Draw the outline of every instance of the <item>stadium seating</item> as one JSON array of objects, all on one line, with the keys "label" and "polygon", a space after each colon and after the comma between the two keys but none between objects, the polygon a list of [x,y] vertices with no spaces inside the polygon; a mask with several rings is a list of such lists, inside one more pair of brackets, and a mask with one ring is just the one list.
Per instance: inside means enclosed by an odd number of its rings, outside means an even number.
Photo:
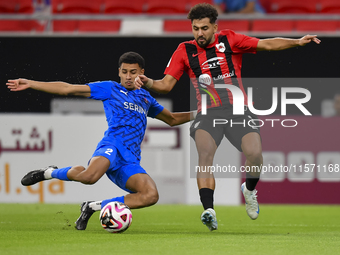
[{"label": "stadium seating", "polygon": [[191,24],[190,20],[186,19],[187,20],[164,20],[163,30],[167,33],[168,32],[190,32],[192,31]]},{"label": "stadium seating", "polygon": [[294,23],[296,23],[292,20],[253,20],[252,27],[252,31],[257,32],[278,32],[276,31],[285,32],[289,32],[294,30]]},{"label": "stadium seating", "polygon": [[52,3],[52,12],[55,14],[85,14],[87,13],[98,14],[102,11],[103,5],[103,0],[87,0],[89,1],[83,0],[53,0]]},{"label": "stadium seating", "polygon": [[78,31],[81,32],[119,32],[120,28],[121,21],[119,20],[79,20],[78,27]]},{"label": "stadium seating", "polygon": [[283,14],[281,13],[290,14],[305,14],[316,13],[317,9],[317,5],[320,0],[296,1],[298,0],[272,0],[271,3],[271,9],[270,11],[274,13],[278,13]]},{"label": "stadium seating", "polygon": [[87,32],[91,33],[94,32],[119,32],[120,28],[121,21],[119,20],[54,20],[53,23],[53,31],[56,32],[64,33]]},{"label": "stadium seating", "polygon": [[189,0],[190,8],[197,4],[202,3],[206,3],[213,4],[213,0]]},{"label": "stadium seating", "polygon": [[29,14],[34,12],[33,4],[32,0],[0,0],[0,13],[5,13],[9,14],[13,13],[24,14]]},{"label": "stadium seating", "polygon": [[320,13],[327,14],[338,13],[339,15],[340,11],[340,1],[338,0],[320,0]]},{"label": "stadium seating", "polygon": [[218,30],[230,29],[236,32],[242,32],[249,31],[250,27],[250,22],[247,20],[219,20],[218,23]]},{"label": "stadium seating", "polygon": [[146,12],[150,14],[185,14],[188,12],[189,6],[189,2],[185,0],[173,0],[169,1],[151,0],[147,0],[147,5]]},{"label": "stadium seating", "polygon": [[338,21],[330,20],[297,20],[296,23],[296,30],[300,32],[313,32],[317,31],[328,32],[334,32],[337,30],[338,26]]},{"label": "stadium seating", "polygon": [[53,32],[73,32],[77,31],[78,27],[78,20],[54,20],[53,23]]},{"label": "stadium seating", "polygon": [[144,12],[144,11],[146,7],[146,0],[134,0],[132,5],[132,3],[128,1],[116,0],[104,0],[104,13],[111,14],[136,14]]},{"label": "stadium seating", "polygon": [[42,24],[35,20],[0,20],[0,31],[3,32],[43,32],[45,26]]}]

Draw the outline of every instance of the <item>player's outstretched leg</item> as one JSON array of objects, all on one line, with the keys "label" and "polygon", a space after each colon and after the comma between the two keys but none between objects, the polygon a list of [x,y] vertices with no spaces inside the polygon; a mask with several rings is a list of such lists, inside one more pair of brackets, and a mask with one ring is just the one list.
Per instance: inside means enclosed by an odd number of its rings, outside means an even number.
[{"label": "player's outstretched leg", "polygon": [[210,231],[217,230],[218,226],[216,215],[216,212],[211,208],[207,208],[201,215],[201,220],[203,224],[207,226]]},{"label": "player's outstretched leg", "polygon": [[246,182],[244,182],[241,186],[241,190],[245,200],[246,210],[249,217],[253,220],[257,219],[260,211],[257,199],[257,190],[249,191],[246,186]]},{"label": "player's outstretched leg", "polygon": [[90,208],[89,204],[93,202],[94,201],[86,201],[81,204],[81,208],[80,209],[81,213],[79,217],[75,223],[76,223],[76,229],[79,230],[85,230],[87,226],[87,224],[90,218],[95,211],[91,208]]},{"label": "player's outstretched leg", "polygon": [[45,176],[45,172],[48,171],[52,171],[58,168],[57,166],[52,165],[38,170],[31,171],[24,176],[21,181],[22,185],[27,186],[29,186],[45,180],[47,180],[47,178]]}]

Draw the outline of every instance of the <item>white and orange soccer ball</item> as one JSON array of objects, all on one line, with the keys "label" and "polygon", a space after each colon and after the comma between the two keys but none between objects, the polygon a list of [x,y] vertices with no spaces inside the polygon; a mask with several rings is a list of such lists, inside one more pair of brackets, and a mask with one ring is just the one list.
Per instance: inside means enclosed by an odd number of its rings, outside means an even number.
[{"label": "white and orange soccer ball", "polygon": [[121,233],[127,230],[131,224],[132,222],[132,214],[128,206],[122,203],[118,202],[110,202],[101,209],[100,216],[100,222],[103,228],[107,231],[111,233]]}]

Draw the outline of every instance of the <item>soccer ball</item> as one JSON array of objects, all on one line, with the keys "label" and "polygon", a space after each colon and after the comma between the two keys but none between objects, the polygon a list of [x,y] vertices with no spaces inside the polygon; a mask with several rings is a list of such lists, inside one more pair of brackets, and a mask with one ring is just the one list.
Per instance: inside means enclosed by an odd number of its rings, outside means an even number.
[{"label": "soccer ball", "polygon": [[132,222],[132,214],[129,208],[129,207],[122,203],[115,201],[117,202],[111,202],[104,206],[101,210],[100,214],[100,218],[99,218],[102,226],[105,230],[111,233],[121,233],[127,230],[128,229]]}]

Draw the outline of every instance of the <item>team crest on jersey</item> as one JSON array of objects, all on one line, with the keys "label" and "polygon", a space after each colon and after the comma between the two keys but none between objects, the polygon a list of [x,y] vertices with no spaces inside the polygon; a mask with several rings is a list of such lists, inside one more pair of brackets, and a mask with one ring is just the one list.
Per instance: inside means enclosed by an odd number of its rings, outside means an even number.
[{"label": "team crest on jersey", "polygon": [[216,44],[216,48],[221,52],[225,52],[226,49],[224,43],[222,42],[218,44]]},{"label": "team crest on jersey", "polygon": [[148,98],[144,98],[145,103],[148,104],[150,102],[146,99]]}]

